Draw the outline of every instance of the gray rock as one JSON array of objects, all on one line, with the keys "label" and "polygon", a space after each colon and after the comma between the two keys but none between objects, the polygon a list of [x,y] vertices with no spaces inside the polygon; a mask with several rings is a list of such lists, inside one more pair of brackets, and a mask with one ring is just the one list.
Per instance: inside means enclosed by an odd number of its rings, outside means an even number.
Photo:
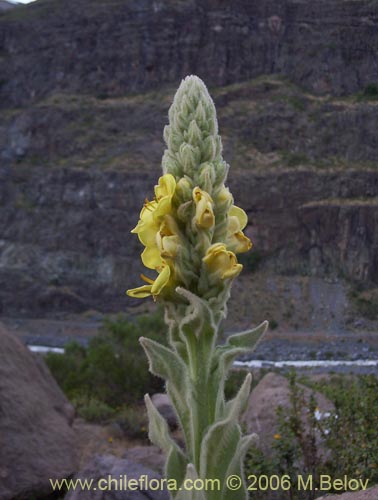
[{"label": "gray rock", "polygon": [[[127,459],[121,459],[110,455],[108,456],[96,456],[75,476],[74,480],[83,479],[93,480],[93,487],[89,490],[81,490],[71,491],[65,496],[65,500],[144,500],[169,500],[168,492],[164,490],[155,491],[151,490],[146,491],[143,487],[135,491],[126,490],[125,486],[128,480],[133,479],[140,480],[143,476],[147,476],[149,480],[158,480],[162,477],[157,473],[139,464]],[[107,480],[111,478],[113,482],[107,484],[113,489],[106,491],[100,488],[108,487],[104,481],[99,483],[100,480]],[[119,481],[117,484],[113,481]],[[127,476],[127,481],[124,477]]]},{"label": "gray rock", "polygon": [[164,417],[168,424],[171,430],[177,429],[178,425],[177,417],[168,395],[163,393],[158,393],[153,395],[151,399],[154,405],[162,416]]},{"label": "gray rock", "polygon": [[136,446],[128,449],[123,458],[128,459],[131,461],[136,462],[145,466],[157,472],[162,473],[164,469],[165,461],[165,457],[163,453],[160,449],[155,446]]},{"label": "gray rock", "polygon": [[10,334],[0,324],[0,434],[1,438],[0,455],[0,499],[5,500],[35,496],[39,498],[51,493],[50,479],[59,479],[68,477],[76,471],[77,459],[75,452],[75,437],[71,427],[74,411],[59,388],[42,360],[37,361],[27,348]]}]

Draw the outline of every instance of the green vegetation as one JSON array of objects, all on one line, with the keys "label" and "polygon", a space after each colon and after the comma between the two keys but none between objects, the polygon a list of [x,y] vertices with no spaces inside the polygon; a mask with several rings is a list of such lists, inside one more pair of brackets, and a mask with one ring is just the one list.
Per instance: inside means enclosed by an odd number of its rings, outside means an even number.
[{"label": "green vegetation", "polygon": [[378,83],[371,83],[366,86],[360,96],[361,99],[370,100],[378,100]]},{"label": "green vegetation", "polygon": [[311,163],[309,158],[305,153],[297,152],[286,151],[282,153],[282,159],[285,165],[289,167],[295,167],[301,165],[307,165]]},{"label": "green vegetation", "polygon": [[378,319],[378,288],[371,289],[362,291],[354,290],[350,293],[350,297],[354,306],[356,313],[368,319],[373,321]]},{"label": "green vegetation", "polygon": [[[253,496],[251,500],[269,500],[286,498],[292,500],[313,500],[325,493],[314,491],[319,485],[319,476],[324,473],[334,478],[348,476],[356,479],[369,480],[369,487],[378,483],[378,378],[374,376],[334,376],[316,383],[307,382],[313,389],[321,392],[334,403],[335,410],[328,415],[319,413],[314,395],[307,402],[298,383],[294,370],[289,376],[290,386],[290,408],[284,410],[279,407],[277,411],[278,429],[272,448],[272,454],[269,458],[257,448],[250,448],[246,460],[246,474],[290,476],[291,489],[285,492],[279,491],[280,497],[271,491],[259,492],[257,497]],[[313,477],[313,491],[298,491],[298,475]]]},{"label": "green vegetation", "polygon": [[144,335],[161,342],[166,332],[162,311],[158,310],[155,314],[142,315],[133,320],[125,316],[120,315],[115,319],[107,319],[100,334],[90,340],[88,347],[84,347],[75,342],[68,344],[63,355],[50,353],[46,356],[46,361],[52,373],[67,396],[74,403],[79,415],[91,421],[103,421],[130,407],[140,404],[146,392],[153,393],[163,391],[163,382],[149,373],[147,360],[138,340],[140,336]]}]

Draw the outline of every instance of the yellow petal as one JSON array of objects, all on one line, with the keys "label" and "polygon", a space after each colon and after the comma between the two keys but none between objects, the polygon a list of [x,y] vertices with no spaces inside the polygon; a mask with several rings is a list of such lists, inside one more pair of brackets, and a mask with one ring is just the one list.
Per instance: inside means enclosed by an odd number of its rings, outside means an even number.
[{"label": "yellow petal", "polygon": [[168,282],[170,277],[170,270],[169,266],[166,265],[160,273],[159,275],[152,286],[151,291],[152,295],[159,295]]},{"label": "yellow petal", "polygon": [[155,186],[155,193],[157,200],[158,200],[163,197],[168,196],[172,197],[174,193],[176,186],[176,182],[174,176],[171,174],[165,174],[159,178],[158,185]]},{"label": "yellow petal", "polygon": [[212,227],[215,223],[215,219],[213,211],[213,200],[209,194],[198,187],[193,189],[193,199],[196,205],[196,210],[195,221],[196,225],[202,228],[208,229]]},{"label": "yellow petal", "polygon": [[165,196],[159,200],[159,202],[153,214],[153,217],[156,222],[171,211],[172,200],[171,196]]},{"label": "yellow petal", "polygon": [[178,235],[164,236],[162,238],[161,233],[157,233],[157,245],[159,249],[160,253],[163,257],[175,257],[177,253],[177,249],[180,241]]},{"label": "yellow petal", "polygon": [[163,263],[161,257],[158,247],[156,245],[154,246],[147,246],[144,250],[141,255],[142,263],[143,261],[144,266],[150,269],[155,269],[158,267],[162,266]]},{"label": "yellow petal", "polygon": [[131,289],[126,292],[128,296],[135,298],[144,298],[151,295],[151,293],[152,285],[144,285],[142,286],[137,288]]},{"label": "yellow petal", "polygon": [[235,216],[228,216],[228,221],[227,230],[229,234],[234,234],[241,230],[240,223],[239,219]]},{"label": "yellow petal", "polygon": [[227,250],[225,245],[222,243],[216,243],[209,247],[203,260],[206,264],[210,273],[218,274],[223,279],[232,278],[236,276],[240,273],[242,269],[242,265],[237,262],[237,258],[233,252]]},{"label": "yellow petal", "polygon": [[244,229],[248,222],[248,218],[247,215],[244,210],[234,205],[230,208],[228,215],[231,217],[235,217],[238,219],[240,226],[240,230]]},{"label": "yellow petal", "polygon": [[140,231],[138,234],[139,239],[144,246],[152,246],[156,245],[156,234],[158,230],[158,226],[153,226],[151,227],[147,227]]},{"label": "yellow petal", "polygon": [[235,277],[239,275],[243,268],[243,265],[239,263],[236,263],[222,274],[222,279],[234,278]]},{"label": "yellow petal", "polygon": [[232,235],[227,238],[227,248],[233,252],[236,253],[242,253],[246,252],[250,250],[252,246],[252,244],[251,240],[247,237],[246,237],[242,231],[238,231]]}]

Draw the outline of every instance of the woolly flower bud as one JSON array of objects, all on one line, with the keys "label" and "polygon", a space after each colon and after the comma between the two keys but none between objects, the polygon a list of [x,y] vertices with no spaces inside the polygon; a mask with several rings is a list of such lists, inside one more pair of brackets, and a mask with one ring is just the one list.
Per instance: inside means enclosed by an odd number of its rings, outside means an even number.
[{"label": "woolly flower bud", "polygon": [[178,181],[176,191],[177,195],[183,200],[187,201],[191,200],[192,196],[192,191],[193,187],[191,182],[190,181],[187,177],[183,177]]}]

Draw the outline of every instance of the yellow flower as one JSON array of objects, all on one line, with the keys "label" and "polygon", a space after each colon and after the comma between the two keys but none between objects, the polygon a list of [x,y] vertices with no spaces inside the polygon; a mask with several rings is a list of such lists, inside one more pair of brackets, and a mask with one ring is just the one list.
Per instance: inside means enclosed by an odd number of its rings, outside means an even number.
[{"label": "yellow flower", "polygon": [[192,197],[195,203],[196,207],[195,221],[196,225],[202,228],[207,229],[211,228],[215,224],[215,219],[213,211],[213,200],[207,192],[202,190],[198,187],[193,189]]},{"label": "yellow flower", "polygon": [[171,276],[171,272],[169,266],[164,264],[156,280],[152,280],[143,275],[140,276],[149,285],[144,285],[140,287],[133,289],[127,290],[126,294],[131,297],[138,298],[144,298],[148,296],[152,295],[154,298],[160,294],[167,285]]},{"label": "yellow flower", "polygon": [[178,230],[177,225],[174,220],[170,215],[166,215],[160,224],[154,238],[151,238],[148,243],[141,256],[143,264],[148,268],[153,269],[157,269],[163,265],[163,259],[174,258],[176,255],[179,242]]},{"label": "yellow flower", "polygon": [[167,215],[163,221],[156,235],[156,244],[161,256],[164,258],[173,258],[176,256],[177,250],[180,240],[178,234],[178,228],[176,223],[173,217]]},{"label": "yellow flower", "polygon": [[227,237],[226,242],[227,248],[231,250],[236,253],[242,253],[248,251],[252,246],[250,239],[243,234],[242,230],[247,224],[248,220],[247,215],[242,209],[234,205],[232,205],[228,213],[228,218]]},{"label": "yellow flower", "polygon": [[207,266],[210,273],[220,274],[221,279],[235,278],[241,271],[243,266],[237,262],[236,255],[232,252],[227,250],[225,245],[222,243],[215,243],[208,248],[205,256],[203,260]]},{"label": "yellow flower", "polygon": [[171,211],[172,200],[176,186],[175,178],[170,174],[165,174],[159,178],[158,185],[156,185],[154,189],[155,193],[155,199],[151,201],[146,200],[140,214],[140,219],[136,227],[130,232],[137,233],[140,240],[145,246],[147,246],[155,244],[156,233],[159,229],[162,218]]},{"label": "yellow flower", "polygon": [[176,186],[175,178],[170,174],[166,174],[159,178],[159,183],[154,187],[155,195],[155,199],[151,201],[146,200],[140,214],[140,219],[137,225],[131,232],[137,233],[140,241],[146,247],[141,256],[143,263],[147,268],[154,269],[162,267],[163,263],[157,241],[157,236],[161,229],[164,218],[171,210],[172,198],[174,194]]},{"label": "yellow flower", "polygon": [[277,434],[274,434],[273,438],[277,440],[281,439],[281,435],[279,433],[275,433]]}]

